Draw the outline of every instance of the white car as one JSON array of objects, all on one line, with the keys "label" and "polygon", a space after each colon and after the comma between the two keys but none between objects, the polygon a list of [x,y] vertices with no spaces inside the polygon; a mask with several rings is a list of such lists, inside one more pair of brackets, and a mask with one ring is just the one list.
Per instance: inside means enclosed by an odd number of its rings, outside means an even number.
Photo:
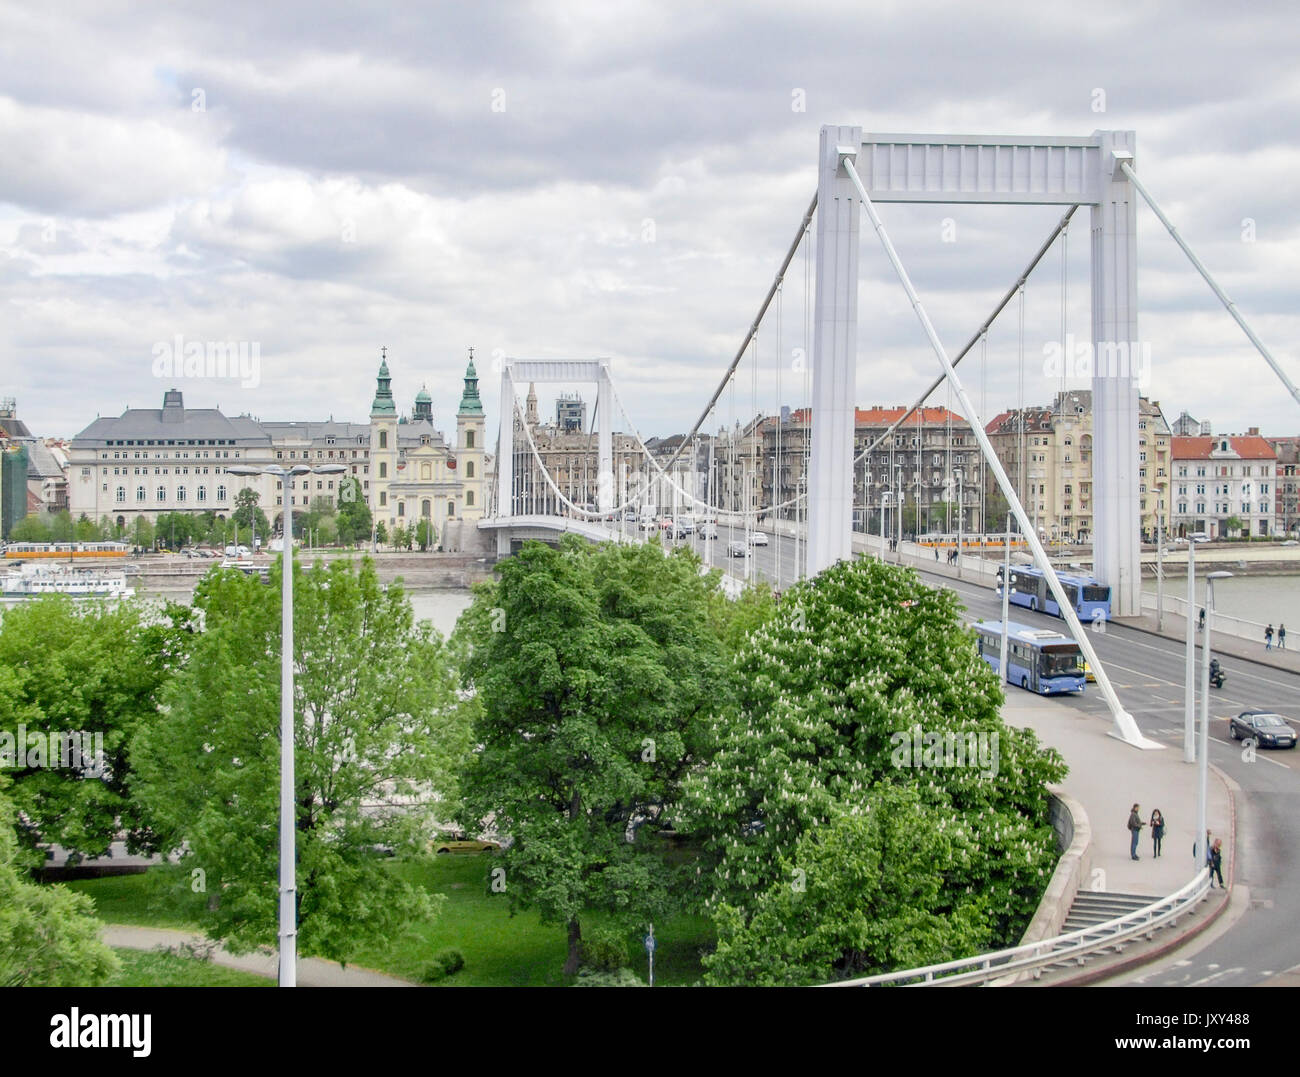
[{"label": "white car", "polygon": [[758,546],[768,546],[769,542],[765,533],[758,531],[749,533],[748,540],[751,545]]},{"label": "white car", "polygon": [[719,535],[717,526],[711,523],[704,523],[697,528],[696,533],[701,539],[715,540],[718,539]]}]

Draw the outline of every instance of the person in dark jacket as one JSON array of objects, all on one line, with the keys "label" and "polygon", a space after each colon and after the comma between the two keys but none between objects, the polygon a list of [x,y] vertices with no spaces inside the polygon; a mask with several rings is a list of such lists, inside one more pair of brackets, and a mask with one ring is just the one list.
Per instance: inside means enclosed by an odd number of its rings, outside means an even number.
[{"label": "person in dark jacket", "polygon": [[1266,650],[1271,650],[1274,633],[1273,627],[1271,623],[1266,627],[1265,634]]},{"label": "person in dark jacket", "polygon": [[1150,822],[1151,834],[1153,841],[1153,855],[1158,858],[1161,854],[1161,845],[1165,830],[1165,824],[1162,814],[1158,808],[1152,811]]},{"label": "person in dark jacket", "polygon": [[1132,860],[1139,860],[1137,849],[1141,829],[1145,825],[1140,816],[1140,806],[1136,802],[1132,808],[1127,825],[1131,835],[1130,855]]},{"label": "person in dark jacket", "polygon": [[1212,889],[1215,885],[1214,881],[1217,876],[1219,888],[1226,888],[1224,882],[1222,874],[1222,839],[1216,839],[1210,851],[1209,864],[1211,879],[1210,884]]},{"label": "person in dark jacket", "polygon": [[1284,624],[1280,624],[1277,635],[1278,645],[1279,650],[1286,649],[1286,629]]}]

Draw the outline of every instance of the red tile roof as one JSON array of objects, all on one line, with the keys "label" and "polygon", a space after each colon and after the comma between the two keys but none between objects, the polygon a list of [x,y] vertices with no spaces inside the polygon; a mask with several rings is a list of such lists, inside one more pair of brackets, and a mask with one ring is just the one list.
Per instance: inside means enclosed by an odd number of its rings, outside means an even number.
[{"label": "red tile roof", "polygon": [[1276,453],[1265,438],[1258,436],[1230,436],[1180,437],[1176,436],[1172,438],[1171,455],[1172,460],[1187,459],[1210,459],[1211,453],[1223,440],[1227,440],[1232,450],[1242,459],[1271,460],[1276,459]]}]

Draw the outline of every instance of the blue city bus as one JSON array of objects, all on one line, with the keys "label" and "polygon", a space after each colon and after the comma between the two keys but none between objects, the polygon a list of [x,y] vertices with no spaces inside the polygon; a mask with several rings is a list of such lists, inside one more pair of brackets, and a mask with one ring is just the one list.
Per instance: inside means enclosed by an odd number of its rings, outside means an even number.
[{"label": "blue city bus", "polygon": [[[1111,612],[1111,589],[1093,577],[1058,572],[1057,577],[1081,621],[1090,622],[1101,620],[1109,621]],[[1044,571],[1031,565],[1016,565],[1011,568],[1014,588],[1008,602],[1055,616],[1061,616],[1060,607],[1050,589]],[[1000,595],[1003,569],[998,567],[996,592]]]},{"label": "blue city bus", "polygon": [[[1039,694],[1054,694],[1085,691],[1085,673],[1081,650],[1073,639],[1052,630],[1038,629],[1007,621],[1008,637],[1006,681]],[[973,626],[977,634],[980,655],[996,673],[999,667],[1002,626],[1000,622],[979,622]]]}]

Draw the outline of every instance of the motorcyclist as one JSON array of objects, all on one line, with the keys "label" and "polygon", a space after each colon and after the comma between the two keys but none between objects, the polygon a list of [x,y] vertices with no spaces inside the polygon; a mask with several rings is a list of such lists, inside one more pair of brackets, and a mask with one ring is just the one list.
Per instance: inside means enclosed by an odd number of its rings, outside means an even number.
[{"label": "motorcyclist", "polygon": [[1209,667],[1209,681],[1216,687],[1221,686],[1223,679],[1223,675],[1218,660],[1212,657]]}]

